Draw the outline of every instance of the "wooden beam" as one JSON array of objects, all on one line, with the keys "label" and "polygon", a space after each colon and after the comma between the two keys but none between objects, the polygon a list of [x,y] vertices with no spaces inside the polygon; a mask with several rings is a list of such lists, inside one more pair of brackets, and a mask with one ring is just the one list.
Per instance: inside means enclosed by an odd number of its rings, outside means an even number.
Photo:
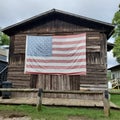
[{"label": "wooden beam", "polygon": [[120,90],[111,90],[110,89],[109,94],[113,94],[120,95]]},{"label": "wooden beam", "polygon": [[[43,90],[43,93],[54,93],[67,94],[97,94],[97,93],[101,94],[104,92],[102,91],[79,91],[81,90],[77,91],[67,91],[53,90]],[[23,89],[9,88],[0,88],[0,91],[4,91],[17,92],[38,92],[39,89]]]},{"label": "wooden beam", "polygon": [[103,93],[103,99],[104,109],[104,113],[107,118],[110,114],[110,108],[109,97],[109,93],[106,89]]},{"label": "wooden beam", "polygon": [[38,97],[36,107],[39,112],[42,108],[42,99],[43,89],[40,88],[38,92]]}]

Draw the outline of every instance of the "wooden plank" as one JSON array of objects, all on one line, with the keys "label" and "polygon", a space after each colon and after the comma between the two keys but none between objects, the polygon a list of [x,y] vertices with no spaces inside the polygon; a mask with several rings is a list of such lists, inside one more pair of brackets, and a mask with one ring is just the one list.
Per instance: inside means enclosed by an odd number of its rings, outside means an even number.
[{"label": "wooden plank", "polygon": [[11,58],[14,52],[14,46],[15,36],[13,35],[14,36],[10,36],[10,41],[9,54],[10,59]]},{"label": "wooden plank", "polygon": [[38,79],[36,83],[36,88],[42,88],[41,77],[41,75],[38,75]]},{"label": "wooden plank", "polygon": [[115,95],[113,94],[117,95],[120,95],[120,91],[118,90],[111,90],[110,89],[109,94],[113,95],[111,94]]},{"label": "wooden plank", "polygon": [[92,84],[80,84],[80,86],[85,87],[96,87],[94,88],[99,87],[107,87],[107,85],[103,84],[94,85]]},{"label": "wooden plank", "polygon": [[108,91],[106,89],[103,93],[103,99],[104,109],[104,113],[106,117],[109,117],[110,113],[110,107],[109,98]]},{"label": "wooden plank", "polygon": [[[45,90],[50,90],[50,80],[51,78],[49,74],[47,75],[46,73],[45,77],[46,81],[46,86]],[[46,95],[49,99],[50,95],[48,92]]]},{"label": "wooden plank", "polygon": [[38,111],[42,110],[42,95],[43,97],[42,93],[43,95],[43,90],[40,88],[38,92],[37,102],[36,106]]},{"label": "wooden plank", "polygon": [[87,39],[92,40],[99,40],[101,38],[98,36],[88,36]]},{"label": "wooden plank", "polygon": [[106,85],[104,84],[97,84],[99,85],[93,84],[80,84],[80,90],[106,90],[107,88],[107,83]]},{"label": "wooden plank", "polygon": [[[63,82],[64,76],[65,75],[59,75],[58,78],[58,90],[65,90],[63,89],[64,85]],[[58,99],[59,98],[62,98],[64,96],[61,94],[57,94]]]},{"label": "wooden plank", "polygon": [[38,96],[37,100],[37,104],[36,105],[37,111],[38,111],[42,110],[42,97],[40,97]]},{"label": "wooden plank", "polygon": [[100,46],[96,46],[98,45],[94,46],[89,46],[85,47],[88,49],[100,49]]},{"label": "wooden plank", "polygon": [[[76,91],[75,90],[73,91],[72,91],[68,90],[70,91],[66,90],[67,91],[63,90],[62,91],[60,90],[43,90],[43,93],[54,93],[67,94],[98,94],[96,93],[101,94],[103,94],[103,91],[78,91],[80,90]],[[38,92],[39,89],[35,89],[27,88],[23,89],[19,88],[20,89],[14,88],[16,89],[12,88],[0,88],[0,91],[5,91],[18,92]]]},{"label": "wooden plank", "polygon": [[[57,75],[52,75],[52,90],[56,90],[56,81]],[[53,93],[52,96],[54,98],[56,98],[56,94]]]}]

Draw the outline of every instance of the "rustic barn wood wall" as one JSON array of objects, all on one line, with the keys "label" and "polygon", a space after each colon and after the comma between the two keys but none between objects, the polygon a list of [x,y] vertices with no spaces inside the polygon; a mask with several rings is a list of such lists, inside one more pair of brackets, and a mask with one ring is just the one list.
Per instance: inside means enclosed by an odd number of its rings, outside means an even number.
[{"label": "rustic barn wood wall", "polygon": [[[107,82],[106,77],[106,53],[107,49],[106,40],[105,30],[103,28],[102,30],[97,28],[97,27],[93,29],[92,28],[88,28],[87,25],[83,24],[79,24],[74,22],[66,21],[65,20],[49,18],[50,19],[46,19],[39,21],[39,20],[30,26],[24,27],[19,31],[15,34],[11,36],[10,51],[10,59],[8,71],[8,80],[9,80],[13,83],[13,87],[18,88],[27,88],[25,87],[32,88],[42,88],[46,90],[79,90],[80,88],[80,84],[83,84],[106,85]],[[78,34],[86,32],[87,38],[86,42],[87,48],[86,46],[87,53],[86,51],[87,63],[87,74],[86,76],[82,76],[76,75],[78,76],[58,75],[32,75],[24,74],[25,55],[26,35],[61,35]],[[56,94],[52,96],[60,97],[60,95],[56,95]],[[47,97],[50,94],[46,94]]]}]

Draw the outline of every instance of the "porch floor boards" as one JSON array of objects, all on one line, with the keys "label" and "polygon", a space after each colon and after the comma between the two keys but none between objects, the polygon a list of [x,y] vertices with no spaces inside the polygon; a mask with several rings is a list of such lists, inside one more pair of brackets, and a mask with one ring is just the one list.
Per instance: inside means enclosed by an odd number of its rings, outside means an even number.
[{"label": "porch floor boards", "polygon": [[[43,98],[42,100],[42,104],[45,105],[51,105],[64,106],[68,106],[83,107],[103,107],[103,101],[95,100],[84,100],[74,99],[70,99],[54,98]],[[14,104],[12,105],[16,104],[20,105],[19,104],[36,105],[37,101],[37,98],[21,97],[16,97],[8,99],[2,99],[0,96],[0,104]],[[119,107],[113,103],[111,101],[110,103],[110,107],[113,108],[120,109],[120,107]]]}]

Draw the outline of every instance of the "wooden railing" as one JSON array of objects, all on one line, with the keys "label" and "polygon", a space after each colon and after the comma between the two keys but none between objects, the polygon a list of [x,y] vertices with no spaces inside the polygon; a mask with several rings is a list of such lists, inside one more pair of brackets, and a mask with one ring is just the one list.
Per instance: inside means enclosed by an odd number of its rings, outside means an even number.
[{"label": "wooden railing", "polygon": [[103,91],[63,91],[55,90],[57,91],[49,90],[35,89],[21,89],[7,88],[1,88],[0,91],[5,92],[37,92],[38,94],[38,102],[36,104],[38,112],[40,109],[41,111],[42,101],[42,94],[47,93],[52,93],[67,94],[102,94],[103,95],[103,99],[104,111],[105,116],[109,116],[110,108],[108,96],[109,96],[108,93],[108,91],[107,90]]},{"label": "wooden railing", "polygon": [[93,91],[93,90],[96,91],[101,91],[99,90],[104,91],[106,88],[107,90],[107,85],[103,84],[96,85],[94,84],[80,84],[80,90],[86,90],[90,91],[88,90]]},{"label": "wooden railing", "polygon": [[117,87],[119,90],[120,88],[120,79],[115,79],[111,80],[112,87],[113,89]]}]

